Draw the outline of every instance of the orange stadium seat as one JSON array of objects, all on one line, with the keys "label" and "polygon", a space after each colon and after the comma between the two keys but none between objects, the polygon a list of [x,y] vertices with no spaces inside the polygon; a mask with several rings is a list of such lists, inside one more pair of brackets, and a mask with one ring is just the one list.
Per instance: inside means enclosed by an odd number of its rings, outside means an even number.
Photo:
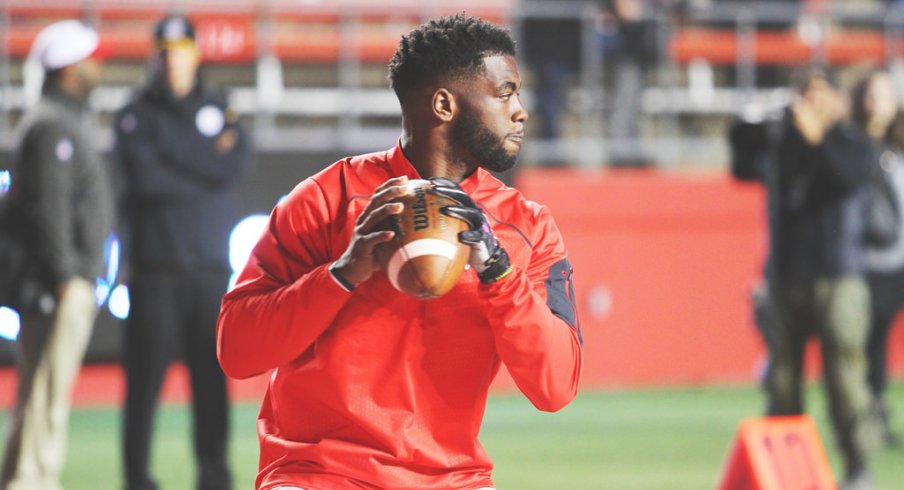
[{"label": "orange stadium seat", "polygon": [[[680,63],[686,63],[695,59],[704,59],[714,64],[733,64],[737,62],[740,42],[734,30],[707,28],[687,28],[677,31],[670,41],[669,52],[672,59]],[[865,61],[880,62],[888,58],[889,53],[883,33],[876,31],[854,30],[845,30],[829,33],[825,48],[826,60],[831,64],[847,64]],[[754,60],[759,64],[794,65],[808,62],[814,58],[816,48],[804,43],[795,32],[757,32],[755,36]]]},{"label": "orange stadium seat", "polygon": [[[467,6],[452,6],[436,0],[400,0],[393,3],[392,8],[361,0],[346,0],[303,3],[275,1],[267,3],[240,0],[221,4],[208,1],[185,2],[180,4],[188,16],[196,22],[200,44],[206,61],[217,63],[250,62],[259,51],[270,50],[280,58],[290,62],[336,62],[346,49],[360,61],[386,61],[395,50],[401,33],[420,22],[424,13],[432,15],[456,13]],[[117,2],[96,2],[89,4],[73,0],[9,0],[4,10],[10,21],[5,35],[6,51],[13,59],[26,57],[30,46],[39,29],[50,22],[64,18],[88,18],[97,20],[103,43],[110,58],[127,60],[147,58],[152,49],[149,33],[154,22],[171,9],[165,2],[128,4]],[[514,0],[484,0],[467,9],[469,13],[497,22],[507,23]],[[267,22],[274,33],[264,41],[256,38],[256,22]],[[356,34],[348,39],[343,31],[343,19],[354,19],[359,27]],[[270,46],[258,46],[258,42],[268,42]]]}]

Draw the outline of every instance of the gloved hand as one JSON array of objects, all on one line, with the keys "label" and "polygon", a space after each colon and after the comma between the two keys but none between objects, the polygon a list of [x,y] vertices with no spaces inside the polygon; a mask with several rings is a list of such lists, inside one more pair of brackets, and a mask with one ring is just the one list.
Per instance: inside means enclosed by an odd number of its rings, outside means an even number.
[{"label": "gloved hand", "polygon": [[470,230],[459,233],[459,240],[471,247],[469,263],[475,270],[482,283],[493,283],[507,276],[513,270],[508,255],[494,235],[485,214],[469,195],[454,182],[445,178],[433,178],[434,190],[437,194],[444,196],[457,202],[460,206],[446,206],[440,210],[445,214],[463,220],[469,224]]}]

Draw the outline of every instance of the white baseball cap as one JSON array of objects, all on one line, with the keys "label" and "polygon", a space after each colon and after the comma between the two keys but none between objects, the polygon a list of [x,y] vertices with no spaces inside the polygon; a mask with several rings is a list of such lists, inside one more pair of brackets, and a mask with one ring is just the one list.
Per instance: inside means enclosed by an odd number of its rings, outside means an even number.
[{"label": "white baseball cap", "polygon": [[33,43],[31,49],[31,54],[40,64],[43,69],[49,71],[59,69],[79,62],[89,57],[97,51],[100,43],[98,32],[77,20],[65,20],[51,24],[40,31]]}]

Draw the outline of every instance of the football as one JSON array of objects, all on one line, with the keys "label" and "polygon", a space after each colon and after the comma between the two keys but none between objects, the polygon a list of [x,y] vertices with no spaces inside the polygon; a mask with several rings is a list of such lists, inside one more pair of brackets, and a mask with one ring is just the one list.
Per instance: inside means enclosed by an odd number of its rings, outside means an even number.
[{"label": "football", "polygon": [[471,249],[458,240],[458,233],[468,229],[467,222],[444,214],[439,210],[445,206],[458,204],[452,200],[433,192],[433,185],[429,180],[408,180],[409,193],[395,200],[404,204],[403,212],[390,218],[381,227],[395,231],[395,237],[389,242],[378,245],[375,249],[376,260],[395,289],[421,299],[430,299],[439,297],[454,287],[465,267]]}]

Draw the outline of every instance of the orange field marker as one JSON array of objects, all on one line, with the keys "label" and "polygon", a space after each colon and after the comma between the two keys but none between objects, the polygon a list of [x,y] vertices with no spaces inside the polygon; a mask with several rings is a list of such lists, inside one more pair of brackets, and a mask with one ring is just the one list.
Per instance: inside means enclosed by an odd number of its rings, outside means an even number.
[{"label": "orange field marker", "polygon": [[718,490],[835,490],[837,487],[815,425],[811,418],[805,415],[798,416],[768,417],[746,419],[739,426],[733,446],[727,458]]}]

